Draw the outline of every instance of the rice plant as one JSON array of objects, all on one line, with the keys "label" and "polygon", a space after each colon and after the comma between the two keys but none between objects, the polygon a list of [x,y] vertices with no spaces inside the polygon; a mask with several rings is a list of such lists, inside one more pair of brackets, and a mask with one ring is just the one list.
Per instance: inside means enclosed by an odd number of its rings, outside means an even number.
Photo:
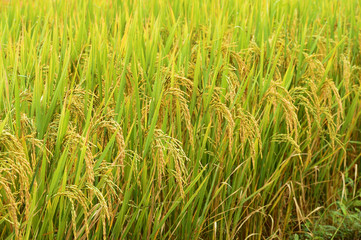
[{"label": "rice plant", "polygon": [[0,239],[310,239],[358,239],[361,231],[359,218],[361,209],[360,170],[361,144],[361,10],[360,0],[242,0],[173,0],[52,0],[1,0],[0,8]]}]

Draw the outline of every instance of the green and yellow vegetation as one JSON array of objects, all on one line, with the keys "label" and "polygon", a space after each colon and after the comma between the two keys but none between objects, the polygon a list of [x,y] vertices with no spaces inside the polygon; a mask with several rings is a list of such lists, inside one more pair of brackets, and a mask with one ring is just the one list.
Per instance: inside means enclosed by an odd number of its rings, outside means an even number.
[{"label": "green and yellow vegetation", "polygon": [[361,239],[361,192],[360,188],[361,124],[361,10],[360,0],[226,0],[117,0],[28,0],[0,1],[0,239]]}]

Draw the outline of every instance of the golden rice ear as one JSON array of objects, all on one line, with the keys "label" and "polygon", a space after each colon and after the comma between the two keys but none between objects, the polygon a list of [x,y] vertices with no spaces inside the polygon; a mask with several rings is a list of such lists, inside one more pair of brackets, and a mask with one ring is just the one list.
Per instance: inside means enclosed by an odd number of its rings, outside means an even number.
[{"label": "golden rice ear", "polygon": [[[185,121],[187,130],[189,135],[189,141],[191,146],[194,146],[193,131],[193,127],[191,122],[191,118],[188,106],[188,101],[189,95],[180,89],[178,88],[169,87],[165,89],[164,97],[162,100],[162,106],[166,108],[169,104],[167,96],[173,97],[175,101],[177,101],[179,104],[181,108],[184,121]],[[173,112],[174,116],[176,113]]]},{"label": "golden rice ear", "polygon": [[[112,112],[108,112],[107,115],[100,117],[92,124],[90,133],[92,134],[95,133],[100,137],[104,135],[104,134],[108,134],[108,136],[115,134],[115,140],[117,144],[118,153],[114,162],[114,164],[119,164],[121,167],[122,172],[122,176],[124,176],[124,170],[125,148],[125,143],[123,135],[123,131],[119,123],[117,123],[114,119],[114,113]],[[116,175],[120,176],[120,173]]]},{"label": "golden rice ear", "polygon": [[[336,110],[336,127],[337,127],[336,131],[338,131],[340,128],[342,124],[342,120],[344,119],[344,113],[342,101],[337,88],[332,80],[328,79],[327,78],[321,89],[322,95],[321,93],[321,98],[328,101],[328,106],[331,112],[333,107],[333,102],[332,95],[335,97],[338,108],[337,106]],[[322,93],[328,93],[327,96]]]},{"label": "golden rice ear", "polygon": [[76,203],[80,204],[83,210],[84,216],[84,222],[85,228],[86,238],[89,239],[89,232],[88,215],[89,217],[88,208],[88,201],[86,197],[82,191],[75,185],[69,185],[71,186],[66,186],[64,191],[59,192],[54,195],[57,196],[65,196],[70,201],[71,205],[72,230],[75,238],[76,238],[80,235],[77,233],[76,222],[77,215],[76,210]]},{"label": "golden rice ear", "polygon": [[184,185],[186,182],[187,177],[188,173],[187,169],[185,165],[185,162],[189,160],[189,159],[186,155],[182,147],[182,143],[178,140],[167,135],[161,130],[160,129],[156,129],[154,133],[154,137],[155,141],[159,143],[161,140],[162,147],[164,147],[167,152],[168,155],[171,156],[174,163],[175,168],[174,175],[177,181],[180,191],[182,198],[186,197],[185,196],[184,189]]},{"label": "golden rice ear", "polygon": [[153,159],[156,159],[157,163],[157,171],[158,185],[159,189],[161,188],[162,184],[162,177],[163,177],[165,173],[165,169],[166,165],[164,154],[165,150],[165,146],[164,146],[162,141],[161,138],[155,138],[154,141],[154,146],[153,150],[154,154],[153,155]]},{"label": "golden rice ear", "polygon": [[245,110],[240,107],[238,107],[237,116],[236,118],[240,120],[239,129],[238,128],[241,144],[241,152],[243,156],[245,145],[248,143],[250,147],[250,154],[254,165],[255,167],[255,161],[258,155],[262,156],[262,141],[261,134],[258,123],[254,116],[252,114]]},{"label": "golden rice ear", "polygon": [[76,240],[77,236],[76,223],[76,217],[77,217],[75,209],[73,200],[70,197],[69,200],[71,203],[71,210],[72,220],[72,224],[74,237]]},{"label": "golden rice ear", "polygon": [[[163,84],[164,89],[175,88],[179,89],[179,90],[183,91],[182,88],[186,89],[185,90],[185,95],[189,96],[190,95],[192,94],[193,90],[193,82],[192,80],[188,78],[183,76],[184,74],[182,70],[180,72],[174,73],[173,73],[169,67],[162,67],[160,70],[165,76],[164,86]],[[173,79],[173,87],[172,84],[172,77]]]},{"label": "golden rice ear", "polygon": [[99,202],[100,208],[101,209],[100,214],[100,218],[102,223],[103,231],[103,239],[106,239],[106,220],[110,221],[110,214],[109,207],[106,202],[105,197],[100,190],[96,187],[92,185],[86,184],[87,188],[94,193]]},{"label": "golden rice ear", "polygon": [[[25,205],[25,219],[29,219],[30,197],[30,180],[33,175],[33,170],[27,158],[27,156],[21,143],[18,138],[6,130],[3,130],[0,134],[0,148],[4,148],[3,152],[0,152],[1,165],[0,166],[5,168],[7,171],[1,171],[3,176],[5,176],[4,180],[10,181],[14,192],[19,194],[20,198],[19,202]],[[6,191],[12,191],[9,185]],[[15,194],[10,196],[15,199],[16,199]],[[13,213],[11,217],[15,217]]]},{"label": "golden rice ear", "polygon": [[[308,109],[308,113],[311,113],[318,128],[322,132],[327,132],[328,136],[330,137],[332,148],[335,149],[335,144],[339,141],[337,135],[343,123],[344,115],[342,100],[339,94],[338,90],[333,81],[327,78],[325,80],[322,84],[317,84],[314,79],[309,78],[304,80],[307,84],[309,89],[300,91],[300,88],[296,88],[293,90],[296,99],[300,100],[301,105]],[[336,109],[334,105],[335,100],[337,104]],[[299,93],[295,93],[298,91]]]},{"label": "golden rice ear", "polygon": [[293,135],[296,142],[298,141],[298,128],[299,124],[297,114],[297,109],[293,102],[293,100],[291,96],[287,90],[278,83],[274,82],[271,82],[271,86],[270,87],[267,91],[262,101],[260,102],[263,102],[268,101],[273,102],[274,107],[274,111],[277,108],[278,104],[283,108],[284,112],[284,119],[286,123],[288,136],[289,135]]},{"label": "golden rice ear", "polygon": [[71,151],[75,153],[79,150],[79,147],[85,145],[85,154],[84,158],[86,170],[86,174],[87,178],[89,184],[92,184],[94,181],[94,173],[93,169],[94,161],[94,157],[92,153],[91,148],[95,146],[85,137],[84,137],[77,133],[75,129],[70,128],[66,133],[66,134],[64,138],[64,145],[68,145]]},{"label": "golden rice ear", "polygon": [[306,133],[307,145],[307,157],[306,166],[311,161],[312,153],[311,144],[312,146],[312,127],[313,123],[316,124],[318,130],[321,130],[322,128],[320,121],[319,116],[317,112],[318,107],[316,106],[314,101],[312,97],[312,93],[310,91],[303,87],[294,87],[290,92],[291,97],[292,97],[299,107],[299,110],[302,106],[303,107],[305,112],[306,118],[307,129]]},{"label": "golden rice ear", "polygon": [[285,142],[289,143],[294,147],[295,151],[296,154],[300,154],[301,152],[299,144],[289,135],[287,134],[277,134],[272,137],[272,139],[273,141],[278,142]]},{"label": "golden rice ear", "polygon": [[[20,234],[19,225],[17,214],[17,204],[15,200],[15,197],[12,191],[8,185],[10,183],[7,183],[6,179],[1,176],[0,177],[0,184],[4,190],[7,195],[6,196],[9,202],[8,207],[7,207],[12,221],[11,223],[14,229],[15,235],[17,239],[20,239]],[[2,204],[6,205],[8,205],[3,202],[5,199],[6,198],[2,196],[1,198]],[[1,174],[1,170],[0,172]]]},{"label": "golden rice ear", "polygon": [[231,112],[227,106],[219,100],[221,99],[215,95],[212,99],[211,103],[210,104],[211,108],[217,113],[218,119],[218,126],[222,126],[222,119],[224,119],[227,121],[227,125],[226,125],[228,141],[229,150],[232,151],[233,144],[234,128],[235,124],[233,116]]}]

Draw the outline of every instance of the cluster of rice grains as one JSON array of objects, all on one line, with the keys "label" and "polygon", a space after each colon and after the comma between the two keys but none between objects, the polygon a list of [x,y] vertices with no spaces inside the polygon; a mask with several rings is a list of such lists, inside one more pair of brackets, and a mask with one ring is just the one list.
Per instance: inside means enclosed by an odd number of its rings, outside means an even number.
[{"label": "cluster of rice grains", "polygon": [[0,5],[0,239],[287,239],[297,233],[313,237],[313,226],[339,203],[361,199],[358,162],[361,156],[361,9],[357,0],[344,1],[330,0],[310,1],[287,0],[205,1],[178,0],[72,1],[28,1],[14,0]]}]

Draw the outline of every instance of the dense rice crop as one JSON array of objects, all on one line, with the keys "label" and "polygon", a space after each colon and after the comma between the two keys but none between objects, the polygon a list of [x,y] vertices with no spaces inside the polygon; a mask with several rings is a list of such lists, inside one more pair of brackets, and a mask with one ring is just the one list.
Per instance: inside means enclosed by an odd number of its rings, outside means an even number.
[{"label": "dense rice crop", "polygon": [[361,230],[360,156],[361,152],[361,15],[360,1],[322,0],[241,0],[198,0],[123,0],[11,1],[0,2],[0,239],[307,239],[359,239]]}]

